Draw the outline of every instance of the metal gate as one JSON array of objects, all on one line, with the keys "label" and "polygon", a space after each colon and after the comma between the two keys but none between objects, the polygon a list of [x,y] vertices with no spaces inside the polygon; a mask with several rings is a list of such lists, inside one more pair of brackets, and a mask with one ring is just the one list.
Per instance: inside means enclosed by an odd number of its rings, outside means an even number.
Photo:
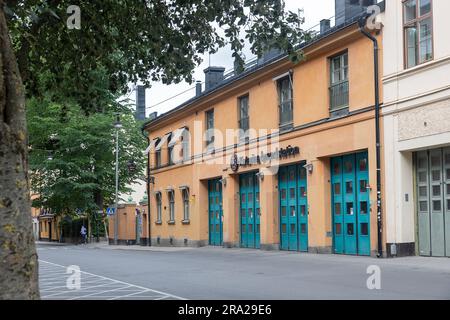
[{"label": "metal gate", "polygon": [[261,214],[260,209],[260,190],[259,181],[255,173],[251,173],[247,174],[240,175],[240,217],[241,243],[241,247],[246,248],[260,248],[260,218]]},{"label": "metal gate", "polygon": [[443,257],[444,256],[450,257],[450,148],[419,152],[415,154],[416,163],[416,188],[418,216],[419,250],[420,255],[427,256]]},{"label": "metal gate", "polygon": [[281,250],[308,252],[308,215],[309,213],[307,199],[307,183],[306,170],[303,165],[291,165],[293,166],[281,167],[279,173],[280,221],[280,246]]},{"label": "metal gate", "polygon": [[370,209],[369,182],[368,152],[348,155],[331,159],[332,206],[333,222],[333,238],[334,252],[338,254],[358,255],[362,255],[366,256],[370,255]]},{"label": "metal gate", "polygon": [[213,246],[222,246],[223,242],[223,220],[222,197],[222,184],[220,178],[215,180],[211,180],[208,182],[209,204],[209,244]]}]

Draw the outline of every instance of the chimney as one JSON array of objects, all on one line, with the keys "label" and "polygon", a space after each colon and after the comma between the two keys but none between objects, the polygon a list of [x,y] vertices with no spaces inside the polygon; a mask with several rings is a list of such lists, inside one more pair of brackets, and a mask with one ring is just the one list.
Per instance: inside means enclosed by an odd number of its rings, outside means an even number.
[{"label": "chimney", "polygon": [[272,48],[263,53],[262,57],[258,59],[258,65],[263,64],[273,59],[281,54],[282,52],[281,50],[274,48]]},{"label": "chimney", "polygon": [[138,85],[136,89],[136,111],[135,116],[136,120],[141,121],[145,120],[146,118],[146,102],[145,91],[145,87],[146,86]]},{"label": "chimney", "polygon": [[150,120],[154,120],[158,117],[158,113],[156,112],[154,112],[150,114],[149,119]]},{"label": "chimney", "polygon": [[208,68],[204,70],[205,76],[205,91],[209,91],[215,87],[223,81],[224,77],[225,68],[221,67],[208,67]]},{"label": "chimney", "polygon": [[196,97],[199,97],[202,93],[202,85],[201,81],[197,81],[196,84]]},{"label": "chimney", "polygon": [[366,11],[367,7],[376,4],[378,0],[335,0],[335,12],[336,26],[343,24],[347,21],[362,13]]},{"label": "chimney", "polygon": [[324,19],[320,21],[320,34],[323,34],[328,31],[331,27],[331,21],[328,19]]}]

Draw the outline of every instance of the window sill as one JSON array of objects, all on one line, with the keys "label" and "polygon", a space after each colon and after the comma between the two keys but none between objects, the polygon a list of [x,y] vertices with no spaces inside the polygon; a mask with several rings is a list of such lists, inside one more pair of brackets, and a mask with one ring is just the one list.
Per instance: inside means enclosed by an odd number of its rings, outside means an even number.
[{"label": "window sill", "polygon": [[156,221],[155,224],[158,225],[162,225],[162,221]]},{"label": "window sill", "polygon": [[349,107],[341,107],[343,108],[333,109],[335,110],[330,110],[330,118],[333,119],[347,116],[349,113]]},{"label": "window sill", "polygon": [[210,155],[214,155],[216,153],[216,149],[214,148],[209,148],[207,147],[204,152],[205,154]]},{"label": "window sill", "polygon": [[292,122],[287,124],[283,124],[279,126],[279,129],[281,133],[288,132],[288,131],[292,131],[294,127]]},{"label": "window sill", "polygon": [[250,144],[250,137],[248,136],[242,136],[244,137],[240,137],[239,140],[238,145],[246,145]]},{"label": "window sill", "polygon": [[190,225],[190,220],[183,220],[180,222],[184,225]]},{"label": "window sill", "polygon": [[177,223],[174,221],[168,221],[168,223],[167,221],[168,225],[174,225]]}]

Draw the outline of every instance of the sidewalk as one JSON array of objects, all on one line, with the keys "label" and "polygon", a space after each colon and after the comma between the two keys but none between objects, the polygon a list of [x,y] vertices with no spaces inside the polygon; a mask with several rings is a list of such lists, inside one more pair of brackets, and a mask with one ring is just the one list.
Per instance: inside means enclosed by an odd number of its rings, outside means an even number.
[{"label": "sidewalk", "polygon": [[148,246],[132,245],[128,246],[124,245],[109,245],[108,242],[103,242],[99,243],[92,243],[85,245],[87,247],[91,249],[97,249],[118,250],[141,251],[165,252],[174,252],[194,250],[198,248],[186,247],[158,247]]},{"label": "sidewalk", "polygon": [[35,241],[35,244],[41,246],[46,246],[44,245],[53,246],[72,246],[75,244],[65,243],[54,242],[44,241]]}]

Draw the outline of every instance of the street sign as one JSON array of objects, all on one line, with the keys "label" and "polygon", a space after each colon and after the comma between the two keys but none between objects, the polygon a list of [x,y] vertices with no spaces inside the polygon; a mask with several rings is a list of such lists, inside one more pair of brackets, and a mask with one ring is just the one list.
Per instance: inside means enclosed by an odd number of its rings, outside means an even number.
[{"label": "street sign", "polygon": [[114,215],[115,213],[115,208],[107,208],[107,215],[110,216]]}]

